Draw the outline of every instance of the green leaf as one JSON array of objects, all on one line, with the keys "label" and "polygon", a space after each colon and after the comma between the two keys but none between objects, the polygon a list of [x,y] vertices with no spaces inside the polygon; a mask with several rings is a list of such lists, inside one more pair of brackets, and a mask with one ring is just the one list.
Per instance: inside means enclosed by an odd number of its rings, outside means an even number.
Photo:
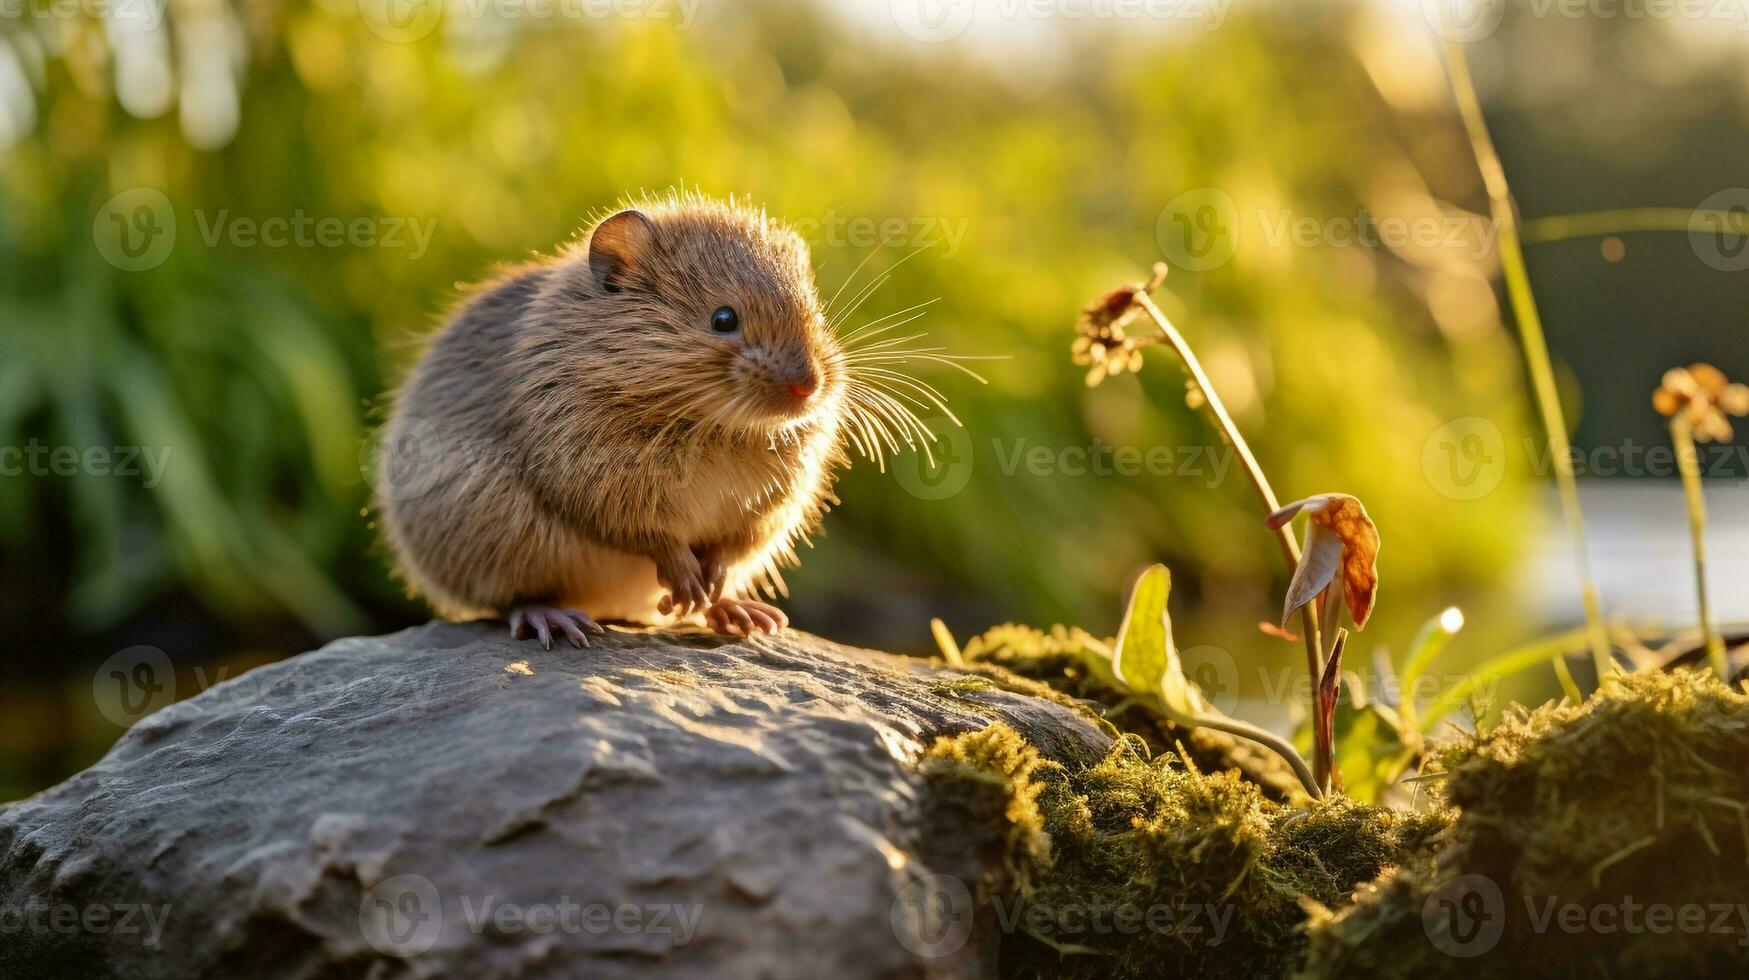
[{"label": "green leaf", "polygon": [[1173,642],[1167,605],[1170,589],[1170,573],[1164,565],[1156,564],[1145,571],[1136,583],[1119,633],[1113,666],[1118,678],[1136,695],[1159,697],[1170,719],[1186,725],[1199,724],[1199,717],[1209,712],[1197,688],[1185,676]]},{"label": "green leaf", "polygon": [[1164,565],[1155,564],[1144,572],[1134,586],[1118,635],[1114,661],[1114,671],[1127,687],[1139,695],[1150,695],[1159,690],[1165,673],[1171,639],[1167,605],[1170,588],[1170,574]]},{"label": "green leaf", "polygon": [[1411,730],[1419,730],[1415,695],[1419,681],[1430,664],[1464,626],[1464,616],[1457,607],[1452,606],[1426,621],[1411,642],[1408,656],[1398,676],[1399,705],[1398,710],[1402,727]]}]

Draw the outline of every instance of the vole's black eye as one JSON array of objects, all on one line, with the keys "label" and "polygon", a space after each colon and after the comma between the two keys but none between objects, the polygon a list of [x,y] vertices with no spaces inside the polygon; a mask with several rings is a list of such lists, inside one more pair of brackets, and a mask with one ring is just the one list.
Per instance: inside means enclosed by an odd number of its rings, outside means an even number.
[{"label": "vole's black eye", "polygon": [[738,314],[733,308],[725,306],[718,308],[711,316],[711,326],[715,332],[725,334],[736,333],[740,327]]}]

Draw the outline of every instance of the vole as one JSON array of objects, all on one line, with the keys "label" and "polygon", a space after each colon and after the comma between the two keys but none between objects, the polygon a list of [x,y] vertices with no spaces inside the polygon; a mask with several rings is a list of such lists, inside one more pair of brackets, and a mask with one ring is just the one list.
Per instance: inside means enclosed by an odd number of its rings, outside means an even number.
[{"label": "vole", "polygon": [[849,462],[846,440],[872,456],[903,441],[932,438],[890,385],[905,354],[890,340],[851,352],[833,331],[817,294],[808,246],[791,228],[744,204],[678,193],[635,201],[601,220],[557,256],[512,268],[463,299],[426,350],[393,404],[379,476],[379,508],[400,576],[446,618],[507,617],[518,640],[533,632],[549,650],[556,634],[583,648],[606,620],[653,624],[703,620],[720,633],[778,632],[788,624],[784,612],[754,596],[783,590],[779,566],[796,563],[796,547],[832,503],[835,472]]}]

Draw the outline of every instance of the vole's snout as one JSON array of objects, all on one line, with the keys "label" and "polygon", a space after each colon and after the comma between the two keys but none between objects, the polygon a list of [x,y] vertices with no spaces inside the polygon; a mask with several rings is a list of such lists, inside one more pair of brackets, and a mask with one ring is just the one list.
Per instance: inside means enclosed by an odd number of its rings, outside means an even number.
[{"label": "vole's snout", "polygon": [[802,351],[784,351],[771,358],[765,365],[767,375],[773,386],[780,391],[785,391],[797,401],[806,401],[821,387],[821,370],[811,355]]},{"label": "vole's snout", "polygon": [[813,353],[804,349],[775,347],[748,347],[741,362],[746,373],[741,376],[747,381],[751,381],[763,395],[761,401],[777,419],[792,420],[815,410],[819,393],[828,385],[825,369]]},{"label": "vole's snout", "polygon": [[805,400],[812,396],[820,386],[819,370],[809,363],[804,370],[791,377],[787,385],[787,389],[790,395],[799,400]]}]

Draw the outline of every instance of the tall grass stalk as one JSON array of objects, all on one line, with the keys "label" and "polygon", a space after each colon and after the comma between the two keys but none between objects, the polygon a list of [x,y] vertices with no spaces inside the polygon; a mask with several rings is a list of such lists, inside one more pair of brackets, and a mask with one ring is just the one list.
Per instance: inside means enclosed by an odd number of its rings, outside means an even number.
[{"label": "tall grass stalk", "polygon": [[1573,545],[1586,624],[1586,634],[1599,681],[1613,668],[1601,602],[1592,569],[1577,483],[1570,454],[1570,445],[1549,351],[1527,273],[1518,229],[1516,206],[1484,118],[1461,42],[1447,39],[1446,48],[1455,98],[1488,194],[1504,278],[1551,451],[1566,525]]}]

